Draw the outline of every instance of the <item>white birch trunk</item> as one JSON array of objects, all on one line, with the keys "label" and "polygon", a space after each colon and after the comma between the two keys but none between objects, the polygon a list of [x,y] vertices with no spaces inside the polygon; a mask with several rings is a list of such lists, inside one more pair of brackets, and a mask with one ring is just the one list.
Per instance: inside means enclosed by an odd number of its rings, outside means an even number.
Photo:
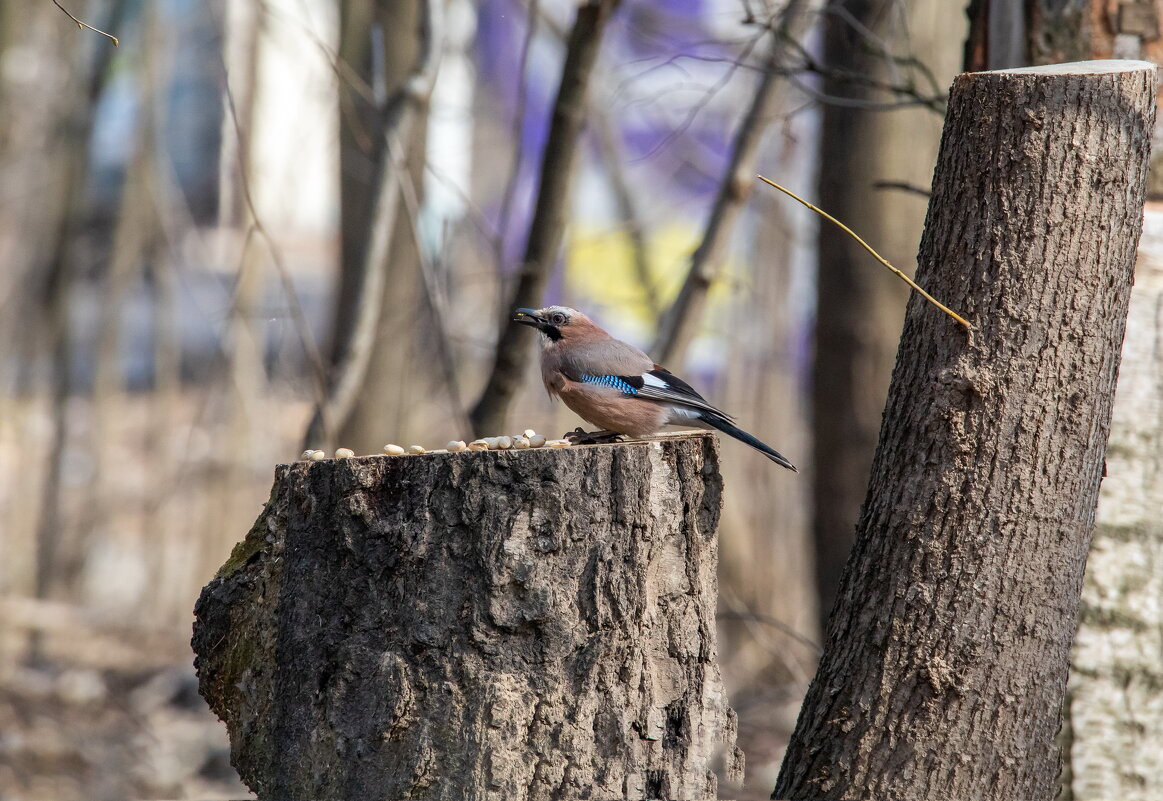
[{"label": "white birch trunk", "polygon": [[1069,747],[1068,799],[1157,799],[1163,791],[1163,629],[1163,208],[1146,211],[1119,378],[1094,537],[1086,573],[1080,627],[1076,638],[1067,704]]}]

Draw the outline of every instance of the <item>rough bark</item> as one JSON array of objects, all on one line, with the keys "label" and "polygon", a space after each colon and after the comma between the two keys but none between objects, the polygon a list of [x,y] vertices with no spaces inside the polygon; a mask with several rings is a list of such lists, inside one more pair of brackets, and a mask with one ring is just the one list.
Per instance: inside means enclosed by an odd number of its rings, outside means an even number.
[{"label": "rough bark", "polygon": [[722,499],[715,440],[707,434],[660,442],[568,449],[378,457],[279,466],[266,510],[198,600],[193,644],[202,693],[230,730],[233,764],[260,798],[354,798],[511,799],[715,796],[715,756],[725,756],[729,779],[741,778],[742,756],[734,747],[736,718],[726,703],[715,655],[716,529]]},{"label": "rough bark", "polygon": [[918,281],[976,325],[970,335],[915,295],[909,305],[871,480],[818,672],[806,697],[774,795],[783,798],[1054,798],[1060,761],[1055,745],[1102,467],[1138,236],[1154,110],[1155,70],[1143,62],[1091,62],[960,76],[953,84],[918,268]]},{"label": "rough bark", "polygon": [[[847,14],[833,13],[825,16],[825,60],[828,67],[842,73],[824,78],[823,93],[847,102],[825,104],[820,135],[819,204],[872,242],[889,261],[911,273],[925,215],[926,198],[920,194],[879,187],[882,182],[924,185],[930,180],[940,138],[941,118],[926,107],[910,107],[886,111],[875,106],[888,98],[883,90],[854,82],[849,75],[864,75],[890,83],[902,82],[901,69],[887,54],[902,53],[924,62],[943,85],[959,71],[954,43],[962,40],[963,26],[953,23],[945,0],[910,0],[907,28],[887,0],[848,0],[841,5]],[[898,283],[887,278],[858,243],[828,224],[820,225],[814,358],[812,370],[812,463],[812,532],[821,628],[832,608],[866,489],[908,294]]]},{"label": "rough bark", "polygon": [[[992,69],[1013,66],[1052,64],[1073,60],[1100,59],[1143,59],[1159,65],[1163,62],[1163,39],[1160,22],[1163,6],[1154,0],[1133,0],[1126,2],[1105,0],[973,0],[967,12],[972,22],[970,35],[967,40],[965,70]],[[1163,155],[1157,148],[1148,177],[1148,199],[1163,199]],[[1000,37],[1014,45],[1007,57],[1010,63],[997,63],[1003,59],[993,57]],[[1002,16],[1002,25],[992,24],[999,10]]]},{"label": "rough bark", "polygon": [[1106,461],[1106,468],[1083,591],[1080,628],[1076,637],[1067,704],[1068,799],[1157,799],[1163,782],[1163,670],[1159,656],[1163,651],[1163,529],[1163,370],[1163,243],[1158,236],[1163,217],[1158,210],[1148,215],[1137,264]]}]

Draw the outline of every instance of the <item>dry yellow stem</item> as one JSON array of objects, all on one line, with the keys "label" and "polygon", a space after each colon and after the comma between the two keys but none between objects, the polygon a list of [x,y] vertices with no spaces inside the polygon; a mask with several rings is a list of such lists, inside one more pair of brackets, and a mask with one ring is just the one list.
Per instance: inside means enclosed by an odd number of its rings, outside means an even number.
[{"label": "dry yellow stem", "polygon": [[106,37],[110,39],[116,48],[119,44],[119,39],[113,35],[98,29],[80,20],[61,5],[57,0],[53,0],[55,5],[83,30],[88,29]]},{"label": "dry yellow stem", "polygon": [[968,330],[972,330],[970,323],[929,294],[904,273],[890,263],[847,226],[831,215],[800,197],[788,189],[761,175],[757,175],[758,179],[786,194],[816,213],[838,226],[859,243],[863,247],[879,262],[923,296],[924,298],[949,315]]}]

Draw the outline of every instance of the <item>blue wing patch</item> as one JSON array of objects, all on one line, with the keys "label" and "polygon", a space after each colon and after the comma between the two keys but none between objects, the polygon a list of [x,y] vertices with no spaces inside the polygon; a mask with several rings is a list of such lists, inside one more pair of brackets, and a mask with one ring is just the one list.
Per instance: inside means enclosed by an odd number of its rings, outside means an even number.
[{"label": "blue wing patch", "polygon": [[580,380],[585,383],[608,387],[618,390],[629,395],[638,395],[638,389],[631,385],[625,378],[618,376],[599,376],[583,375]]}]

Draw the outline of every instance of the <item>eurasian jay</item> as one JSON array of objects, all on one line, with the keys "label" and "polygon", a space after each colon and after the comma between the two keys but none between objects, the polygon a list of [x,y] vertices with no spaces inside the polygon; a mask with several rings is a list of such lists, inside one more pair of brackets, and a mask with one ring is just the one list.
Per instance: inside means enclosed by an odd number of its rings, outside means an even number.
[{"label": "eurasian jay", "polygon": [[796,467],[782,455],[750,434],[735,426],[730,416],[710,404],[690,386],[653,361],[642,350],[614,338],[579,311],[565,306],[551,306],[538,310],[522,308],[516,310],[514,321],[537,328],[541,333],[541,366],[544,383],[550,395],[560,397],[566,406],[588,422],[608,431],[637,437],[652,434],[667,425],[689,425],[716,429],[758,450],[777,464],[797,472]]}]

